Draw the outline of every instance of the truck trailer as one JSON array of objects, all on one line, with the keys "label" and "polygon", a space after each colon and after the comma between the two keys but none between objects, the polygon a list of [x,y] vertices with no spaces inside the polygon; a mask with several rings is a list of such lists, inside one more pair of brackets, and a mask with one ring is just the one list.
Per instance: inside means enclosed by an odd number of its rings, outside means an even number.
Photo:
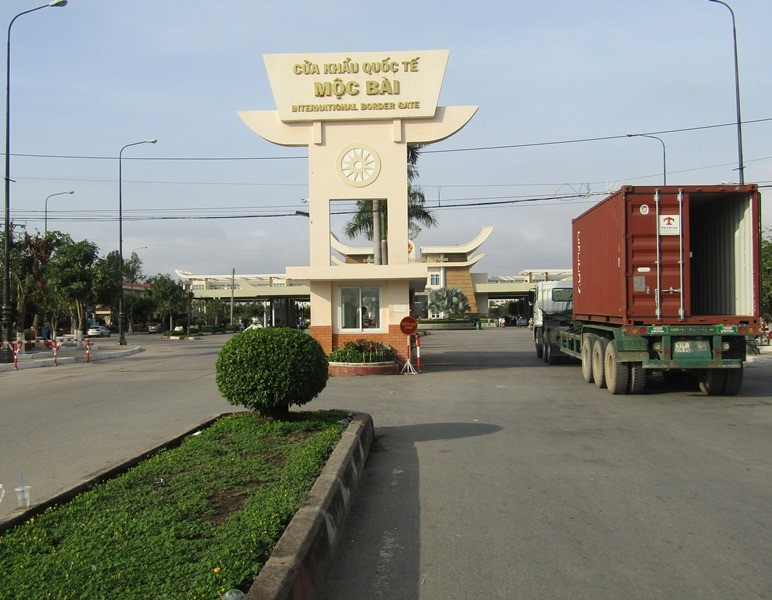
[{"label": "truck trailer", "polygon": [[573,319],[560,334],[560,351],[581,361],[582,378],[617,395],[642,393],[649,372],[661,371],[666,380],[683,371],[695,376],[701,390],[708,395],[735,395],[742,386],[747,337],[759,333],[760,208],[760,197],[757,185],[710,185],[702,186],[625,186],[572,221],[573,267]]}]

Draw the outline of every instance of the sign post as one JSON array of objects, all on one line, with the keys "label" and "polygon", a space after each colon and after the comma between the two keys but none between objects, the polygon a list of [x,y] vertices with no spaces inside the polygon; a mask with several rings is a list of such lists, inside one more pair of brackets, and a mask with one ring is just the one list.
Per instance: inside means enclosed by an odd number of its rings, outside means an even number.
[{"label": "sign post", "polygon": [[418,373],[411,363],[411,347],[410,336],[416,332],[418,328],[418,323],[416,319],[410,316],[407,316],[402,319],[400,323],[400,331],[407,336],[407,358],[405,363],[400,373],[414,374]]}]

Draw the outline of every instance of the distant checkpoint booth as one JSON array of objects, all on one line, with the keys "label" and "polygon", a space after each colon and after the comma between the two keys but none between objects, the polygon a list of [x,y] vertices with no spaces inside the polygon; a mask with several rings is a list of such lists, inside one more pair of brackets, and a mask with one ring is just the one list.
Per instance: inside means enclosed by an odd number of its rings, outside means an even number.
[{"label": "distant checkpoint booth", "polygon": [[[449,54],[447,50],[363,53],[287,54],[264,55],[264,61],[278,110],[243,111],[238,114],[257,135],[282,146],[307,146],[309,165],[309,217],[310,265],[286,267],[286,278],[309,281],[311,309],[310,332],[328,353],[348,340],[364,338],[389,344],[405,360],[400,322],[410,313],[411,289],[423,289],[427,278],[427,264],[410,260],[412,242],[408,239],[407,144],[425,144],[445,139],[462,128],[476,112],[477,106],[438,107],[439,94]],[[375,249],[373,263],[343,263],[332,259],[330,214],[334,202],[372,200],[378,214],[382,205],[388,206],[386,245]]]}]

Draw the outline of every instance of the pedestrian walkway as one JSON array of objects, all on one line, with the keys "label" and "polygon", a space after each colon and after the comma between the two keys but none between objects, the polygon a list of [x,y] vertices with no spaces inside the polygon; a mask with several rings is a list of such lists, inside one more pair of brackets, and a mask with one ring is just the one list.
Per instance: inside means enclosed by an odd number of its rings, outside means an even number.
[{"label": "pedestrian walkway", "polygon": [[142,347],[134,345],[120,346],[117,341],[108,339],[88,340],[88,348],[82,343],[79,347],[76,342],[63,342],[56,351],[37,345],[35,349],[17,353],[15,362],[5,363],[0,363],[0,372],[5,372],[23,369],[67,365],[65,364],[81,363],[125,357],[143,351]]}]

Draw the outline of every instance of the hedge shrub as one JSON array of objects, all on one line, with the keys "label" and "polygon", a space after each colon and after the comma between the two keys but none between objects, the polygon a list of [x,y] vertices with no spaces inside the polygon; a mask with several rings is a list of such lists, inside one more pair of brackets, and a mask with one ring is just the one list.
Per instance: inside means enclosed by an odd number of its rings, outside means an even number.
[{"label": "hedge shrub", "polygon": [[219,353],[216,362],[216,382],[219,390],[229,403],[249,408],[269,417],[280,418],[286,416],[291,405],[303,405],[309,402],[325,388],[328,377],[328,361],[321,346],[314,338],[303,332],[288,328],[247,329],[228,340]]},{"label": "hedge shrub", "polygon": [[346,341],[342,348],[335,348],[330,354],[328,358],[330,362],[353,363],[362,363],[387,362],[395,360],[395,356],[392,348],[379,342],[362,339],[358,339],[353,341]]}]

